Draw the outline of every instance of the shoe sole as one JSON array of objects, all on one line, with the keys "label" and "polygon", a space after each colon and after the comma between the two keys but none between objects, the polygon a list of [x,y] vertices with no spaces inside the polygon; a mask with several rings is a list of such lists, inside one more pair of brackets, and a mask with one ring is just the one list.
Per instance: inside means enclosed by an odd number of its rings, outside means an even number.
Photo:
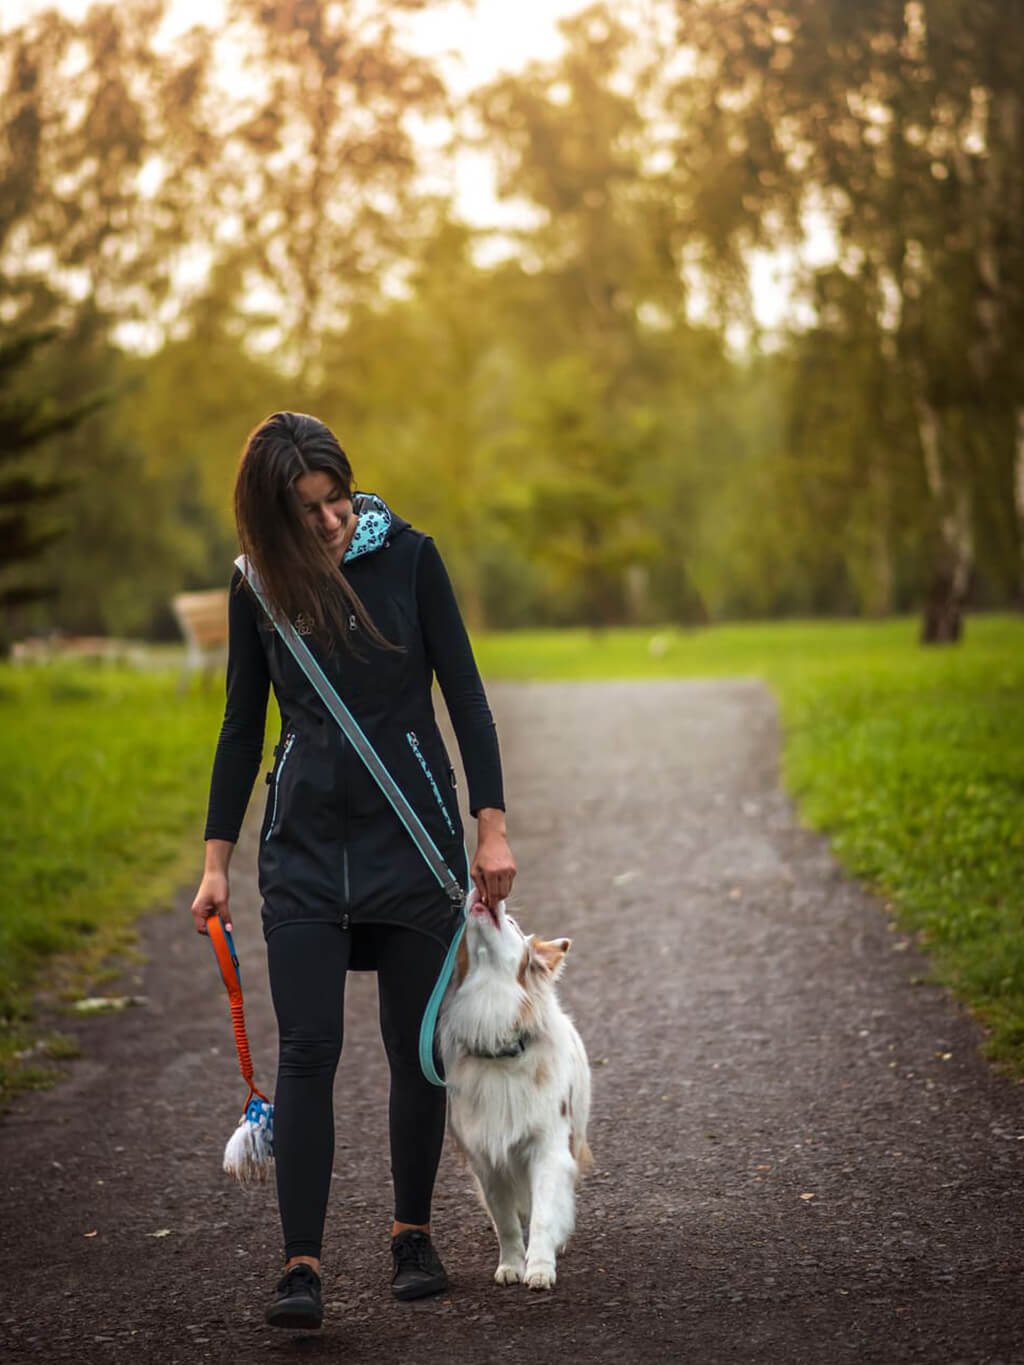
[{"label": "shoe sole", "polygon": [[282,1305],[281,1307],[273,1306],[266,1311],[265,1318],[267,1324],[278,1328],[315,1330],[322,1326],[323,1314],[303,1307]]},{"label": "shoe sole", "polygon": [[401,1301],[408,1301],[441,1293],[449,1289],[449,1282],[446,1275],[432,1280],[410,1285],[402,1289],[392,1288],[393,1297]]}]

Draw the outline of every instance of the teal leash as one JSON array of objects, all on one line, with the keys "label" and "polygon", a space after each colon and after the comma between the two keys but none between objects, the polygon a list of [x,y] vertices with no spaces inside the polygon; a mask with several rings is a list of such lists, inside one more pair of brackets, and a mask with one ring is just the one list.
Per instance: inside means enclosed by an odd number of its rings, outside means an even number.
[{"label": "teal leash", "polygon": [[466,911],[450,945],[422,1017],[419,1038],[419,1061],[422,1073],[429,1083],[439,1087],[446,1087],[447,1083],[437,1072],[434,1060],[434,1045],[438,1014],[452,975],[459,946],[465,934],[468,912]]},{"label": "teal leash", "polygon": [[[448,1082],[437,1073],[434,1059],[434,1045],[439,1011],[453,973],[459,946],[465,934],[469,912],[469,892],[468,890],[461,921],[455,932],[422,1016],[419,1037],[419,1061],[422,1073],[429,1083],[439,1087],[446,1087]],[[469,860],[464,848],[467,887],[470,883]]]}]

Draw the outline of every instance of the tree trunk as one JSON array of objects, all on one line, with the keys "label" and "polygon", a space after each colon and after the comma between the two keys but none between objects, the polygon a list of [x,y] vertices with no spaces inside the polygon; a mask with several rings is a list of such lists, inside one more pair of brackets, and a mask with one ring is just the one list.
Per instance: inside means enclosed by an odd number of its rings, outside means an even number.
[{"label": "tree trunk", "polygon": [[865,479],[867,487],[865,505],[848,537],[852,548],[847,557],[847,567],[854,580],[863,614],[872,619],[880,619],[892,615],[895,573],[893,564],[891,514],[892,496],[884,452],[873,446],[866,451]]},{"label": "tree trunk", "polygon": [[963,597],[958,590],[956,566],[941,559],[934,570],[925,601],[920,637],[921,644],[950,644],[959,642],[963,632]]},{"label": "tree trunk", "polygon": [[937,410],[925,394],[923,385],[919,384],[914,399],[927,482],[937,513],[937,551],[925,603],[920,639],[924,644],[947,644],[959,641],[963,631],[963,612],[974,562],[971,488],[966,479],[955,483],[944,463],[941,419]]},{"label": "tree trunk", "polygon": [[460,594],[462,614],[468,631],[472,634],[481,633],[487,629],[487,616],[480,584],[479,572],[474,565],[473,572],[465,577],[460,585],[461,590]]},{"label": "tree trunk", "polygon": [[1015,431],[1014,474],[1014,492],[1018,534],[1018,549],[1020,557],[1019,606],[1024,610],[1024,406],[1017,407]]},{"label": "tree trunk", "polygon": [[642,624],[650,619],[650,577],[648,567],[643,564],[628,564],[623,573],[623,594],[626,611],[626,622],[630,625]]}]

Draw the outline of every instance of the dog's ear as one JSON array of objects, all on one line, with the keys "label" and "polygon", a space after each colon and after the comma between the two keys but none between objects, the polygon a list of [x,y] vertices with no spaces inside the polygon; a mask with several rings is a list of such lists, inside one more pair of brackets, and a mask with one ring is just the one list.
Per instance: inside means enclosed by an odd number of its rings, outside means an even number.
[{"label": "dog's ear", "polygon": [[564,959],[571,946],[572,939],[562,938],[552,941],[546,941],[534,938],[531,942],[531,958],[539,967],[555,978],[560,974],[564,966]]}]

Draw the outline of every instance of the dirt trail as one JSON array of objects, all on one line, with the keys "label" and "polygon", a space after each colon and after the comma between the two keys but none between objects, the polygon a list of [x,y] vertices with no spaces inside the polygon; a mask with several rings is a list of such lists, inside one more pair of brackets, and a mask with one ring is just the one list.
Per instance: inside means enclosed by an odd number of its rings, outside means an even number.
[{"label": "dirt trail", "polygon": [[[494,1239],[452,1155],[445,1151],[435,1208],[435,1230],[454,1285],[446,1297],[402,1306],[388,1296],[386,1070],[376,1030],[374,978],[358,976],[350,989],[334,1189],[325,1248],[327,1323],[319,1337],[273,1333],[261,1320],[280,1254],[273,1191],[245,1194],[220,1176],[219,1155],[244,1097],[212,954],[190,931],[185,888],[174,913],[148,916],[141,934],[149,965],[122,985],[149,998],[144,1009],[74,1023],[85,1054],[55,1091],[24,1098],[0,1125],[2,1188],[0,1361],[18,1362],[311,1360],[453,1362],[838,1362],[1024,1363],[1024,1090],[992,1074],[977,1057],[978,1031],[941,990],[916,983],[927,969],[870,897],[839,873],[823,840],[801,830],[777,784],[778,735],[772,699],[753,682],[499,686],[491,689],[505,754],[512,840],[522,870],[513,906],[525,928],[575,937],[562,990],[595,1062],[594,1174],[581,1191],[579,1230],[550,1296],[493,1286]],[[254,885],[253,821],[236,861],[233,905],[258,1076],[273,1085],[274,1043]]]}]

